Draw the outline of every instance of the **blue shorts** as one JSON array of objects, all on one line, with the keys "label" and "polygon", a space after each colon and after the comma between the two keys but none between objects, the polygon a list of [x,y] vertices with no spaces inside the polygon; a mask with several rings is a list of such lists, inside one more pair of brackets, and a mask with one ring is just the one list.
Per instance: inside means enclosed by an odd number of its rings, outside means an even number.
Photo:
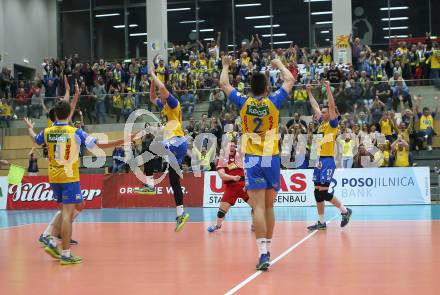
[{"label": "blue shorts", "polygon": [[270,156],[262,156],[250,155],[246,154],[244,161],[245,183],[245,190],[266,189],[274,188],[277,192],[280,188],[280,158],[278,155]]},{"label": "blue shorts", "polygon": [[83,202],[83,197],[81,192],[80,183],[81,182],[72,182],[70,183],[54,183],[50,184],[51,188],[56,199],[58,203],[69,204],[78,204]]},{"label": "blue shorts", "polygon": [[183,161],[183,160],[187,153],[188,145],[187,141],[185,137],[178,137],[176,136],[164,141],[163,143],[166,149],[168,150],[175,155],[176,158],[179,165],[181,165]]},{"label": "blue shorts", "polygon": [[330,184],[333,178],[334,173],[336,168],[334,157],[328,156],[330,157],[321,157],[319,158],[316,166],[314,169],[313,178],[313,182],[316,184]]}]

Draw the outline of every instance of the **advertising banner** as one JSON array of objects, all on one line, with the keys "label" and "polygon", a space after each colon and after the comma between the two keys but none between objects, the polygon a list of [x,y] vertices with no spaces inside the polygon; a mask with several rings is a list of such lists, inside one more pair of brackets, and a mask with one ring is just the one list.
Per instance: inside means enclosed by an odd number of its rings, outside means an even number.
[{"label": "advertising banner", "polygon": [[[31,176],[29,177],[24,177],[21,186],[10,185],[7,191],[8,195],[7,205],[7,209],[54,209],[58,208],[57,202],[54,199],[53,193],[50,187],[47,176]],[[81,188],[84,200],[85,200],[85,208],[92,209],[102,208],[102,196],[103,174],[83,174],[81,177]]]},{"label": "advertising banner", "polygon": [[[102,204],[104,208],[122,208],[145,207],[175,207],[175,203],[173,195],[173,191],[169,183],[168,175],[160,183],[155,186],[156,191],[156,195],[143,195],[134,193],[133,189],[142,187],[144,184],[133,175],[134,174],[109,174],[104,177],[104,196]],[[184,205],[187,207],[201,207],[203,198],[203,177],[194,177],[194,174],[184,174],[183,180],[181,177],[181,184],[184,196]],[[156,179],[159,176],[155,175]]]},{"label": "advertising banner", "polygon": [[[330,187],[330,192],[333,192],[345,205],[397,205],[420,204],[430,204],[431,200],[430,189],[430,175],[428,167],[416,167],[414,168],[373,168],[351,169],[337,169]],[[275,201],[275,206],[285,206],[289,207],[302,206],[310,206],[315,205],[314,192],[314,185],[312,179],[313,173],[313,169],[305,170],[281,170],[281,187],[279,192]],[[224,189],[220,178],[216,172],[205,172],[203,207],[217,207],[223,193]],[[235,205],[239,207],[247,207],[246,203],[241,200]]]}]

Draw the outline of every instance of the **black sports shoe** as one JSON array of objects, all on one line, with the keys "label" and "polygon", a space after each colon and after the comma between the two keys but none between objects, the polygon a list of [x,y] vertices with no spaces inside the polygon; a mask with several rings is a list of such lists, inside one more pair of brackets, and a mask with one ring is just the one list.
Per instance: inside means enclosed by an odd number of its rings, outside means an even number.
[{"label": "black sports shoe", "polygon": [[349,208],[347,208],[347,213],[341,213],[342,218],[341,223],[341,227],[345,227],[349,222],[352,214],[352,210]]},{"label": "black sports shoe", "polygon": [[326,228],[326,222],[322,223],[319,221],[317,221],[317,223],[313,225],[307,227],[307,228],[309,231],[320,230],[326,230],[327,226]]}]

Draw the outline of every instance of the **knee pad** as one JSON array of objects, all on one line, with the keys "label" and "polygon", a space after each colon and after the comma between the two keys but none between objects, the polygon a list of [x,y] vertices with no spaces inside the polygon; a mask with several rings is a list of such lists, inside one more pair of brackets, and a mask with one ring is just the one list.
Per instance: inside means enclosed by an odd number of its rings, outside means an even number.
[{"label": "knee pad", "polygon": [[226,212],[224,210],[220,209],[219,210],[217,214],[217,217],[220,218],[224,218],[226,214]]},{"label": "knee pad", "polygon": [[323,202],[326,199],[322,198],[322,196],[321,191],[318,191],[320,190],[315,188],[314,193],[315,199],[317,203]]},{"label": "knee pad", "polygon": [[329,193],[328,191],[321,191],[324,193],[323,196],[325,201],[331,201],[333,198],[333,193]]}]

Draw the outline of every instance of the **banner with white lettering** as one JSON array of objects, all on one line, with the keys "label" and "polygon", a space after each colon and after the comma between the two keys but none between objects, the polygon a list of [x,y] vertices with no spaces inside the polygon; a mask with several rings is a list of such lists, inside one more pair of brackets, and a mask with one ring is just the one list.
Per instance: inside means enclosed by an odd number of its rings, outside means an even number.
[{"label": "banner with white lettering", "polygon": [[[430,173],[428,167],[416,167],[414,168],[373,168],[351,169],[337,169],[330,187],[330,192],[333,192],[345,205],[397,205],[420,204],[430,204],[431,200],[430,187]],[[314,193],[314,185],[312,180],[313,174],[313,169],[305,170],[281,170],[281,177],[280,190],[275,201],[275,206],[295,207],[298,206],[311,206],[315,205]],[[217,207],[220,201],[224,191],[224,187],[220,178],[216,172],[206,172],[204,182],[204,198],[203,203],[204,207]],[[238,207],[246,207],[247,203],[239,199],[236,205]]]},{"label": "banner with white lettering", "polygon": [[[55,209],[59,206],[56,201],[53,192],[50,187],[47,176],[25,176],[21,185],[9,185],[7,192],[8,196],[7,209]],[[97,209],[102,207],[103,175],[101,174],[82,174],[80,178],[82,195],[85,202],[85,208],[92,209],[90,208]]]},{"label": "banner with white lettering", "polygon": [[6,209],[7,205],[8,187],[7,177],[0,177],[0,210]]}]

